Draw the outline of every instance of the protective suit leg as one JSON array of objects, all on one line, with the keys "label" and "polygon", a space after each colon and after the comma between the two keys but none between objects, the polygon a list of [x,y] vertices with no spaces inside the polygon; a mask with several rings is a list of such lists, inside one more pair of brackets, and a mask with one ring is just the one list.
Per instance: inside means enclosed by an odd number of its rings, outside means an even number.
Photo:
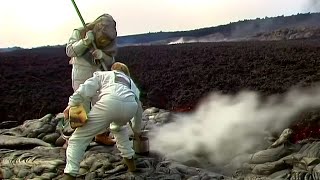
[{"label": "protective suit leg", "polygon": [[128,131],[127,126],[119,126],[114,123],[111,123],[110,128],[111,132],[114,136],[116,140],[116,145],[118,149],[121,153],[121,155],[122,157],[131,158],[135,153],[132,147],[133,147],[133,145],[131,141],[129,139]]},{"label": "protective suit leg", "polygon": [[[84,66],[83,65],[73,64],[71,76],[72,82],[72,87],[75,92],[79,87],[81,83],[82,84],[88,79],[93,76],[94,71],[95,73],[96,68]],[[86,111],[87,115],[89,113],[90,109],[90,101],[86,100],[83,102],[83,106]],[[68,144],[68,140],[66,140],[63,146],[65,148],[67,148]]]},{"label": "protective suit leg", "polygon": [[72,78],[72,87],[75,92],[78,88],[79,88],[80,84],[84,83],[85,81],[93,76],[93,73],[98,69],[94,68],[85,66],[74,64],[73,64],[71,80]]},{"label": "protective suit leg", "polygon": [[[95,136],[95,142],[106,145],[111,146],[112,146],[116,143],[114,139],[111,137],[110,136],[110,130],[108,126],[107,129],[102,133]],[[95,104],[98,100],[98,95],[96,95],[92,98],[91,105],[92,106],[96,105]]]},{"label": "protective suit leg", "polygon": [[114,132],[117,142],[117,146],[121,152],[122,157],[132,157],[134,154],[126,129],[121,126],[126,124],[134,115],[137,110],[137,104],[134,100],[130,101],[114,99],[107,96],[104,96],[94,105],[88,115],[88,119],[87,123],[82,127],[77,128],[74,132],[69,140],[67,149],[66,153],[67,161],[64,173],[76,176],[79,170],[81,159],[82,161],[85,150],[95,135],[102,132],[105,128],[109,126],[112,121],[116,123],[121,125]]},{"label": "protective suit leg", "polygon": [[69,174],[75,177],[78,173],[81,161],[85,152],[85,150],[95,135],[102,132],[105,128],[109,126],[109,125],[112,120],[106,114],[114,109],[109,110],[107,106],[100,104],[102,103],[97,102],[88,115],[88,120],[86,124],[82,127],[77,128],[74,132],[70,138],[68,142],[68,146],[66,151],[66,155],[67,161],[66,166],[63,173]]},{"label": "protective suit leg", "polygon": [[129,158],[130,159],[134,154],[133,145],[131,141],[129,140],[128,129],[128,122],[132,119],[136,112],[138,107],[137,103],[133,98],[132,101],[123,102],[121,108],[119,109],[123,109],[119,112],[114,112],[118,114],[118,116],[110,125],[110,129],[116,140],[116,145],[118,149],[121,153],[121,156],[125,158]]}]

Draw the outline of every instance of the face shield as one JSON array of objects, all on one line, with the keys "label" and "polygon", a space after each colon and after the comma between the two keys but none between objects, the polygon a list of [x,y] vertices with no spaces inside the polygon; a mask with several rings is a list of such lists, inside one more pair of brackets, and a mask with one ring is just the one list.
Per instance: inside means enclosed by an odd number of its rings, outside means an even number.
[{"label": "face shield", "polygon": [[95,34],[95,42],[98,48],[102,48],[107,46],[117,37],[116,24],[116,23],[112,17],[113,16],[107,15],[109,14],[105,14],[101,16],[95,21],[95,25],[93,29],[93,33]]}]

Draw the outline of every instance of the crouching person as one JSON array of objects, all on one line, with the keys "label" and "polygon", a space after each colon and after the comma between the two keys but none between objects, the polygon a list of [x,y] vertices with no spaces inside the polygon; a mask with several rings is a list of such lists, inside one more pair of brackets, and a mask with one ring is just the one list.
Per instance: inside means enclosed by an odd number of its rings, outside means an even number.
[{"label": "crouching person", "polygon": [[129,140],[127,125],[131,119],[133,123],[133,130],[137,133],[141,133],[141,122],[142,110],[141,103],[139,100],[139,90],[131,78],[127,65],[117,62],[112,67],[110,71],[95,72],[92,77],[87,80],[70,96],[67,108],[63,111],[66,119],[69,114],[70,107],[81,106],[82,103],[96,95],[98,95],[99,99],[87,115],[87,122],[82,126],[77,128],[69,139],[68,146],[66,152],[66,166],[64,170],[64,179],[74,179],[77,175],[86,149],[93,137],[106,129],[110,125],[110,129],[116,140],[116,145],[122,156],[126,166],[128,167],[128,171],[135,171],[136,168],[133,157],[135,153],[132,148],[132,144]]}]

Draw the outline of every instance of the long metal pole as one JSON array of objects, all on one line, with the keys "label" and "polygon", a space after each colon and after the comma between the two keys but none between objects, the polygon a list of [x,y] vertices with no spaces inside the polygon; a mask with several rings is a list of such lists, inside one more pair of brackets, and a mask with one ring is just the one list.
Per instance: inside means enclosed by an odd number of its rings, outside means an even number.
[{"label": "long metal pole", "polygon": [[76,4],[74,0],[71,0],[78,15],[84,27],[87,28],[84,20]]},{"label": "long metal pole", "polygon": [[[87,29],[87,27],[83,18],[74,0],[71,0],[76,11],[85,29]],[[107,70],[107,68],[104,63],[99,62],[100,64],[101,65],[102,65],[103,70]],[[92,43],[93,47],[96,51],[97,48],[95,43],[93,41]]]}]

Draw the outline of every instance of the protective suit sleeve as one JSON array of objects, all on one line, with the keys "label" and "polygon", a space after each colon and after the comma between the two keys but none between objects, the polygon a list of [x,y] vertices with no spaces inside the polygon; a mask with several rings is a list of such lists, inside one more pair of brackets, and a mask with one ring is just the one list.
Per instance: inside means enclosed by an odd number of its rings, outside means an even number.
[{"label": "protective suit sleeve", "polygon": [[136,97],[136,100],[138,104],[138,108],[136,113],[134,117],[131,121],[132,123],[132,127],[135,132],[139,133],[141,132],[142,122],[142,115],[143,111],[142,104],[140,100],[140,92],[139,90],[133,81],[131,80],[132,84],[131,82],[131,88]]},{"label": "protective suit sleeve", "polygon": [[97,74],[96,72],[95,72],[92,77],[88,79],[82,84],[79,87],[73,94],[74,95],[70,96],[68,105],[71,106],[76,106],[81,104],[84,100],[90,101],[90,100],[97,92],[101,87],[100,78]]},{"label": "protective suit sleeve", "polygon": [[138,99],[139,101],[140,99],[140,92],[135,83],[131,80],[132,84],[131,85],[131,89],[134,93],[135,95]]},{"label": "protective suit sleeve", "polygon": [[138,105],[138,108],[136,113],[134,117],[131,121],[132,123],[132,127],[134,132],[139,133],[141,132],[142,124],[142,116],[143,110],[142,105],[140,101],[140,100],[137,101]]},{"label": "protective suit sleeve", "polygon": [[76,29],[75,29],[72,34],[66,46],[66,55],[69,57],[76,57],[80,56],[84,54],[88,47],[85,43],[83,39],[82,39],[80,35],[80,31]]},{"label": "protective suit sleeve", "polygon": [[105,65],[109,66],[113,64],[115,62],[114,57],[110,56],[106,54],[102,51],[102,59],[105,64]]}]

